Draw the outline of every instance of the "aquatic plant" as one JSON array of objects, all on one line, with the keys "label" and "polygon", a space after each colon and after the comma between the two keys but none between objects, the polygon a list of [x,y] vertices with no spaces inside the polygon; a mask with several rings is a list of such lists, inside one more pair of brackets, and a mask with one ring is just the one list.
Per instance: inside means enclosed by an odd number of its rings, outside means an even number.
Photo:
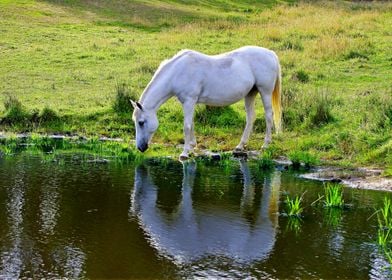
[{"label": "aquatic plant", "polygon": [[386,198],[384,198],[384,201],[383,206],[377,213],[378,224],[380,229],[392,229],[392,204],[390,199]]},{"label": "aquatic plant", "polygon": [[378,231],[377,240],[379,245],[383,247],[387,247],[392,241],[390,240],[391,238],[391,234],[390,236],[391,230],[391,228],[387,229],[387,230],[383,228],[379,228]]},{"label": "aquatic plant", "polygon": [[334,207],[343,208],[344,204],[343,193],[342,186],[335,184],[331,183],[327,183],[326,187],[325,188],[325,196],[324,205],[327,207]]},{"label": "aquatic plant", "polygon": [[377,238],[377,243],[381,246],[385,256],[392,266],[392,233],[391,235],[392,227],[392,204],[390,198],[384,198],[383,206],[377,211],[376,210],[377,216],[378,225]]},{"label": "aquatic plant", "polygon": [[9,137],[11,138],[4,139],[0,139],[0,152],[7,156],[13,155],[13,154],[17,153],[19,147],[18,144],[18,139],[15,137]]},{"label": "aquatic plant", "polygon": [[266,170],[270,170],[274,168],[275,164],[273,160],[272,159],[272,155],[270,152],[266,152],[264,153],[263,153],[262,157],[258,158],[256,161],[257,166],[259,169]]},{"label": "aquatic plant", "polygon": [[285,199],[286,207],[286,214],[290,217],[300,217],[302,212],[303,212],[303,208],[301,204],[302,202],[302,195],[300,198],[298,195],[293,198],[291,198],[288,196],[286,196],[286,201]]}]

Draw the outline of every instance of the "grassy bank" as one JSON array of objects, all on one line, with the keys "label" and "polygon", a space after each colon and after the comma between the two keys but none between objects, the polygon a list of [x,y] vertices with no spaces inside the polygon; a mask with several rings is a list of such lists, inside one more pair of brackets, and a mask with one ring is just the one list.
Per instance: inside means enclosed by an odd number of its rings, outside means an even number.
[{"label": "grassy bank", "polygon": [[[133,139],[134,128],[130,118],[131,112],[122,106],[117,106],[122,93],[136,97],[142,92],[160,62],[184,48],[194,49],[210,54],[225,52],[244,45],[258,45],[276,50],[282,63],[284,133],[275,137],[269,152],[273,155],[304,155],[344,165],[383,165],[392,175],[392,50],[391,45],[392,5],[385,2],[315,1],[308,2],[286,1],[212,1],[157,1],[153,0],[137,1],[76,1],[14,1],[0,0],[0,107],[1,131],[8,133],[24,132],[77,134],[91,137],[106,136]],[[201,105],[196,111],[196,131],[200,147],[215,150],[230,150],[238,144],[245,122],[243,102],[212,112]],[[173,98],[159,110],[160,127],[153,140],[159,143],[177,145],[182,143],[182,112],[179,103]],[[249,149],[261,149],[265,123],[260,99],[258,100],[255,131],[249,144]]]}]

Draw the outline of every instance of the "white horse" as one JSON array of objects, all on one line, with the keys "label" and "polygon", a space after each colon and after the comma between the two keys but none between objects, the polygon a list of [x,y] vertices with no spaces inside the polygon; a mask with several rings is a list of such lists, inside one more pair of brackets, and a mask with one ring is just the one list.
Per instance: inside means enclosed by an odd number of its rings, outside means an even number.
[{"label": "white horse", "polygon": [[227,106],[245,98],[246,124],[240,143],[236,146],[236,151],[242,151],[250,136],[255,118],[255,98],[258,91],[261,95],[264,107],[266,122],[266,134],[263,147],[267,147],[271,140],[271,132],[273,119],[277,133],[281,130],[281,104],[280,100],[281,82],[281,72],[278,56],[272,51],[264,48],[252,46],[246,46],[227,53],[211,56],[190,50],[182,50],[169,60],[163,61],[147,86],[138,102],[131,101],[134,108],[133,117],[136,129],[136,146],[142,153],[146,150],[151,139],[158,126],[157,111],[159,107],[171,97],[176,96],[182,104],[184,113],[184,130],[185,138],[183,151],[180,156],[181,160],[187,159],[196,145],[194,130],[193,118],[196,104],[201,103],[213,106]]}]

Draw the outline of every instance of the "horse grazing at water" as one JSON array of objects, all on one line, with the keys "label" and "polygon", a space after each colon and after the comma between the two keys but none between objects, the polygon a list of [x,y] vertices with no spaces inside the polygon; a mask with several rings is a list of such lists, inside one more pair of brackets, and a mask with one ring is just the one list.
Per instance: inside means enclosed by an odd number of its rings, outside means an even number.
[{"label": "horse grazing at water", "polygon": [[266,122],[266,134],[263,147],[267,147],[271,140],[273,121],[277,132],[281,131],[281,72],[278,56],[272,51],[264,48],[252,46],[246,46],[233,51],[213,56],[206,55],[192,50],[182,50],[170,59],[163,61],[147,86],[138,102],[131,101],[134,108],[133,117],[136,129],[136,146],[142,153],[146,150],[151,139],[158,126],[157,111],[159,107],[171,97],[176,96],[183,106],[184,116],[184,130],[185,138],[183,151],[180,156],[180,160],[188,159],[196,144],[194,129],[193,118],[196,104],[201,103],[211,106],[227,106],[245,98],[246,120],[246,125],[240,142],[234,150],[241,152],[248,141],[255,119],[255,96],[260,93],[264,107]]}]

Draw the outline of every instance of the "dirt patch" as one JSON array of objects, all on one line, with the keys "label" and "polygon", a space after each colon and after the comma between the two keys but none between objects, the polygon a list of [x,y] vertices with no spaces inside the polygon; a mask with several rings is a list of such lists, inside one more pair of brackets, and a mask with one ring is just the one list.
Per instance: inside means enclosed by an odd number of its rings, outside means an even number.
[{"label": "dirt patch", "polygon": [[349,187],[362,189],[366,189],[386,191],[392,191],[392,178],[386,178],[381,176],[383,170],[363,168],[351,169],[337,168],[327,167],[323,167],[315,170],[313,172],[300,175],[301,178],[324,181],[339,182]]}]

